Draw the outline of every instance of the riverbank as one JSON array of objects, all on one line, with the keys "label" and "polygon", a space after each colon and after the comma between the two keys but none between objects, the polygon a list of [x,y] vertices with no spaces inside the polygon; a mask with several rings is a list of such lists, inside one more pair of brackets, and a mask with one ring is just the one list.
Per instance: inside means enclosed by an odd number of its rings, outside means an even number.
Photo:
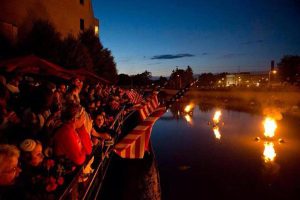
[{"label": "riverbank", "polygon": [[[300,91],[295,89],[291,90],[250,90],[233,89],[229,90],[192,90],[187,93],[185,97],[188,99],[195,98],[200,99],[201,105],[211,105],[223,108],[257,113],[267,115],[276,115],[277,118],[280,118],[280,115],[286,115],[300,118]],[[177,90],[169,90],[165,89],[161,92],[163,96],[167,96],[175,94]]]}]

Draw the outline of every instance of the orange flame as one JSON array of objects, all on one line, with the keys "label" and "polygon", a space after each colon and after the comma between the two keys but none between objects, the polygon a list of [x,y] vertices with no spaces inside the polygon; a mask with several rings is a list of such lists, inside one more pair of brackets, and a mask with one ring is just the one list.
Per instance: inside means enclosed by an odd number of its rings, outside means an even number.
[{"label": "orange flame", "polygon": [[217,123],[215,124],[219,123],[221,114],[222,114],[221,111],[219,111],[219,110],[215,112],[213,119],[214,123]]},{"label": "orange flame", "polygon": [[194,105],[192,104],[190,104],[186,106],[184,110],[186,113],[190,112],[192,109]]},{"label": "orange flame", "polygon": [[265,142],[264,145],[264,151],[263,153],[264,157],[264,161],[266,162],[270,162],[274,161],[275,157],[276,157],[276,153],[274,147],[274,143],[272,142]]},{"label": "orange flame", "polygon": [[264,121],[264,123],[263,121],[265,131],[264,134],[266,137],[270,137],[270,138],[274,137],[276,128],[277,128],[277,125],[275,120],[269,117],[267,117]]},{"label": "orange flame", "polygon": [[216,127],[213,127],[214,134],[216,138],[217,139],[221,139],[221,135],[219,131],[219,127],[218,126],[214,126]]}]

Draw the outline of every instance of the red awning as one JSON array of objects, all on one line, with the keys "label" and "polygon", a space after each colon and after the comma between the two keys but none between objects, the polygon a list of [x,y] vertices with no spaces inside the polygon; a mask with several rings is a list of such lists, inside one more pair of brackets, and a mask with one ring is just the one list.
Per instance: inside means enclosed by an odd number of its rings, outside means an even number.
[{"label": "red awning", "polygon": [[90,79],[99,81],[107,83],[109,83],[110,82],[84,69],[70,70],[65,69],[60,66],[41,58],[34,55],[30,55],[28,56],[24,56],[2,61],[0,63],[0,69],[4,69],[4,71],[9,72],[13,72],[23,74],[29,74],[49,76],[53,76],[68,80],[75,76],[81,78],[85,80],[89,80]]}]

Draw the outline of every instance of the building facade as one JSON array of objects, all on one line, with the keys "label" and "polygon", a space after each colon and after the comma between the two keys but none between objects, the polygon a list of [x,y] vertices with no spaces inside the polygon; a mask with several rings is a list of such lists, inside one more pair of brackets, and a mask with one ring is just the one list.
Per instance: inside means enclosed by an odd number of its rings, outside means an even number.
[{"label": "building facade", "polygon": [[248,72],[231,74],[226,75],[225,82],[226,80],[226,87],[235,86],[254,87],[256,87],[267,86],[271,84],[274,85],[278,84],[280,82],[279,78],[280,77],[276,74],[271,73],[271,71],[267,71],[263,72],[251,72],[253,73]]},{"label": "building facade", "polygon": [[91,0],[2,0],[0,8],[0,32],[10,39],[14,40],[17,39],[18,35],[23,34],[30,30],[34,21],[39,20],[46,20],[50,22],[55,26],[56,30],[60,33],[62,37],[66,37],[70,34],[77,37],[80,32],[90,28],[94,30],[97,37],[99,33],[99,21],[94,15],[92,4]]}]

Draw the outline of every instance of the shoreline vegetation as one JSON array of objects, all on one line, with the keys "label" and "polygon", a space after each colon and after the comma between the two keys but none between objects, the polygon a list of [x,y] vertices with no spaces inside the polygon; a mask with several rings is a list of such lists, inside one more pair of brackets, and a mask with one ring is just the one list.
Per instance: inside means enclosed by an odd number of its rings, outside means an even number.
[{"label": "shoreline vegetation", "polygon": [[[275,116],[275,118],[281,119],[283,115],[300,118],[300,90],[296,88],[270,90],[266,89],[253,90],[247,89],[235,88],[237,89],[226,89],[194,90],[189,91],[186,95],[189,99],[189,97],[201,99],[201,104],[206,105],[211,105],[223,108],[254,113],[264,115],[268,115]],[[161,95],[166,96],[175,94],[178,90],[167,89],[163,89]]]}]

